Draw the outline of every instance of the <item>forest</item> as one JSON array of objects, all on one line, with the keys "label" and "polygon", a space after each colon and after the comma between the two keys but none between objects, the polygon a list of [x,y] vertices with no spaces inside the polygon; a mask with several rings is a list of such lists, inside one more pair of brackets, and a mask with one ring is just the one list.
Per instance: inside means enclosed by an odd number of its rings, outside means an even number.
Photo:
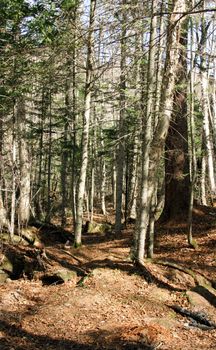
[{"label": "forest", "polygon": [[1,350],[72,349],[148,350],[216,349],[216,59],[216,0],[0,0],[0,301],[0,346]]}]

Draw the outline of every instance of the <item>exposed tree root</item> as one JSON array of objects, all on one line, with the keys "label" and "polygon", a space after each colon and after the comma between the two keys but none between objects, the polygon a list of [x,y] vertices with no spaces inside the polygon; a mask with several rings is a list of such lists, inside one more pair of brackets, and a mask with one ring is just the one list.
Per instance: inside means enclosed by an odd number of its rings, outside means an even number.
[{"label": "exposed tree root", "polygon": [[148,283],[154,283],[164,288],[169,289],[174,291],[178,291],[182,292],[186,290],[187,289],[183,288],[177,286],[162,279],[160,279],[151,271],[149,262],[143,263],[145,262],[136,261],[136,264],[141,270],[145,279]]},{"label": "exposed tree root", "polygon": [[166,261],[156,260],[154,260],[153,263],[159,265],[170,267],[177,270],[185,273],[189,275],[193,278],[196,285],[201,286],[207,286],[212,287],[212,284],[207,278],[200,274],[190,269],[184,267],[178,264]]},{"label": "exposed tree root", "polygon": [[174,311],[182,315],[182,316],[186,316],[187,318],[192,319],[192,321],[189,325],[197,327],[203,329],[216,329],[216,324],[208,319],[206,315],[204,313],[196,312],[191,311],[181,307],[177,305],[173,305],[171,306],[170,306]]},{"label": "exposed tree root", "polygon": [[[203,297],[212,305],[216,307],[216,295],[211,283],[208,279],[201,275],[189,269],[174,263],[159,260],[155,261],[138,262],[136,263],[141,269],[145,278],[148,282],[150,281],[168,289],[179,291],[186,291],[188,288],[180,288],[177,286],[167,282],[165,282],[162,275],[159,277],[154,274],[151,267],[155,264],[169,267],[190,275],[194,280],[196,287],[191,288],[191,291],[195,292],[199,294]],[[197,327],[201,329],[206,330],[216,329],[216,324],[208,319],[208,315],[198,312],[194,312],[181,307],[177,305],[169,305],[174,311],[190,319],[189,326],[193,327]]]}]

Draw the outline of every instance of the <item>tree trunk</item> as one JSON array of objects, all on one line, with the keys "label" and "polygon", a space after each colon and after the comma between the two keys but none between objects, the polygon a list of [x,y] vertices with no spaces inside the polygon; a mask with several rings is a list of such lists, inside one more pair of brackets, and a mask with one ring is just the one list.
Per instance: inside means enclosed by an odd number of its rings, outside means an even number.
[{"label": "tree trunk", "polygon": [[[149,220],[149,216],[150,202],[146,206],[146,199],[148,198],[149,186],[149,175],[150,155],[152,136],[152,123],[153,103],[154,81],[155,55],[155,36],[156,20],[153,15],[153,11],[156,1],[152,0],[151,7],[151,16],[152,14],[150,33],[149,52],[147,72],[147,88],[146,95],[143,91],[141,104],[142,110],[142,138],[143,136],[142,145],[142,166],[141,187],[140,202],[139,215],[138,217],[139,223],[138,250],[138,260],[142,261],[145,248],[145,243],[148,224]],[[144,79],[144,62],[141,66],[142,79]],[[146,106],[143,106],[143,102],[144,98],[146,102]],[[142,87],[144,83],[142,80]]]},{"label": "tree trunk", "polygon": [[30,177],[31,165],[28,151],[28,147],[26,139],[26,132],[25,128],[26,124],[26,112],[24,103],[24,99],[22,96],[17,103],[16,114],[17,112],[17,121],[19,132],[18,136],[19,138],[18,142],[19,146],[19,150],[20,172],[20,181],[19,188],[20,192],[19,201],[18,213],[19,223],[22,226],[27,225],[30,217],[30,204],[31,186]]},{"label": "tree trunk", "polygon": [[73,147],[72,158],[72,175],[71,180],[72,206],[73,224],[75,229],[76,221],[76,192],[77,174],[75,170],[76,169],[77,149],[77,134],[76,130],[77,124],[77,97],[76,93],[77,89],[77,78],[76,80],[77,72],[76,66],[77,62],[77,52],[76,48],[77,42],[77,34],[76,30],[77,14],[77,10],[79,5],[77,2],[77,4],[74,8],[73,13],[73,17],[72,17],[74,25],[73,36],[72,41],[73,39],[72,58],[72,143]]},{"label": "tree trunk", "polygon": [[3,114],[0,110],[0,232],[4,226],[7,226],[9,229],[9,223],[7,219],[7,213],[4,205],[2,193],[3,177],[3,137],[4,133],[3,128]]},{"label": "tree trunk", "polygon": [[16,206],[16,187],[17,175],[16,166],[17,158],[16,131],[17,124],[16,121],[16,103],[14,100],[12,123],[13,123],[12,128],[12,180],[11,189],[12,187],[11,196],[11,203],[10,222],[10,237],[12,241],[13,241],[15,226]]},{"label": "tree trunk", "polygon": [[127,21],[126,10],[125,5],[126,7],[126,1],[122,0],[121,5],[121,13],[122,11],[121,18],[121,43],[120,41],[121,48],[120,71],[120,113],[118,131],[119,129],[118,138],[119,136],[118,142],[118,146],[116,156],[116,168],[117,172],[116,187],[116,202],[115,225],[115,233],[118,234],[121,232],[122,227],[121,223],[122,213],[122,203],[123,181],[124,166],[125,150],[125,142],[124,137],[125,129],[124,131],[125,119],[125,102],[126,98],[125,94],[126,86],[126,71],[125,73],[126,67],[126,29]]},{"label": "tree trunk", "polygon": [[49,136],[48,142],[48,146],[47,165],[47,206],[46,221],[49,222],[50,222],[51,216],[51,209],[52,202],[51,197],[52,199],[51,188],[51,177],[52,157],[52,95],[50,90],[49,93],[49,129],[48,138]]},{"label": "tree trunk", "polygon": [[176,90],[174,94],[174,103],[173,101],[174,110],[167,137],[165,147],[166,152],[165,155],[165,201],[164,210],[162,216],[162,220],[174,220],[180,218],[184,218],[188,216],[190,193],[189,159],[188,151],[187,100],[187,60],[186,56],[187,52],[187,22],[185,22],[181,35],[180,43],[181,47],[176,83]]},{"label": "tree trunk", "polygon": [[215,195],[216,193],[215,171],[214,170],[214,157],[213,144],[212,137],[210,129],[209,117],[208,106],[208,95],[207,88],[208,90],[207,76],[207,72],[203,71],[201,71],[201,94],[202,98],[203,120],[203,126],[205,141],[206,155],[208,171],[210,189],[211,193],[211,195]]},{"label": "tree trunk", "polygon": [[[173,4],[172,14],[170,15],[167,33],[167,48],[162,87],[159,114],[160,116],[151,144],[145,135],[143,142],[148,148],[148,153],[145,147],[145,157],[149,162],[149,170],[146,169],[146,163],[142,170],[142,176],[143,180],[142,189],[142,194],[140,204],[138,235],[137,253],[136,255],[139,262],[143,261],[145,250],[145,243],[149,219],[149,213],[153,192],[154,194],[154,185],[155,177],[160,166],[160,162],[164,147],[164,143],[166,138],[172,113],[173,105],[173,97],[175,89],[175,78],[178,70],[179,48],[179,41],[181,28],[180,13],[184,12],[185,8],[185,3],[181,0],[175,0]],[[146,175],[148,176],[146,180]]]},{"label": "tree trunk", "polygon": [[206,155],[204,154],[202,155],[201,172],[201,201],[202,205],[207,205],[206,187],[206,185]]},{"label": "tree trunk", "polygon": [[113,207],[115,211],[116,208],[116,190],[117,184],[116,186],[117,180],[116,164],[116,160],[115,158],[112,172],[112,184],[113,200]]},{"label": "tree trunk", "polygon": [[40,130],[39,145],[38,164],[36,180],[37,181],[35,199],[35,206],[36,216],[40,221],[42,213],[44,212],[44,208],[42,204],[43,198],[44,200],[42,191],[44,187],[42,184],[43,177],[44,175],[43,170],[43,158],[44,138],[44,122],[46,115],[47,106],[46,105],[46,98],[45,89],[43,86],[42,90],[41,105],[41,114],[39,126]]},{"label": "tree trunk", "polygon": [[83,118],[82,146],[81,161],[81,166],[78,186],[77,197],[77,210],[75,230],[75,246],[77,247],[81,245],[82,222],[83,218],[83,204],[85,188],[86,177],[88,158],[88,148],[89,132],[90,116],[91,104],[92,82],[92,65],[93,43],[93,30],[95,15],[96,4],[96,0],[91,0],[90,7],[89,27],[88,40],[86,68],[86,74],[85,97],[85,106]]}]

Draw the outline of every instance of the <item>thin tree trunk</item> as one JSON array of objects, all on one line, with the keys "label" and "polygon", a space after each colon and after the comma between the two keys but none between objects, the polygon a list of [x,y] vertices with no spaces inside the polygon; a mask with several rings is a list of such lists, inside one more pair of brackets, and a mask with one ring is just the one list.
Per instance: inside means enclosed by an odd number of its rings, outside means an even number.
[{"label": "thin tree trunk", "polygon": [[42,190],[44,186],[42,185],[43,171],[42,169],[43,165],[43,157],[44,137],[44,121],[46,113],[46,109],[45,92],[43,87],[42,93],[42,97],[41,101],[42,105],[41,110],[42,114],[41,114],[39,127],[40,127],[39,147],[38,162],[37,172],[38,174],[36,177],[37,180],[35,200],[36,215],[39,220],[41,219],[41,215],[43,212],[42,197]]},{"label": "thin tree trunk", "polygon": [[76,129],[77,125],[77,97],[76,93],[77,89],[77,81],[76,77],[77,73],[76,71],[77,57],[77,52],[76,48],[77,38],[76,28],[77,16],[77,10],[79,5],[77,2],[77,6],[74,7],[73,16],[74,29],[73,33],[73,37],[72,62],[72,134],[73,145],[72,160],[72,179],[71,177],[72,182],[71,186],[72,196],[72,207],[73,225],[75,229],[76,221],[76,191],[77,175],[75,169],[76,169],[77,141]]},{"label": "thin tree trunk", "polygon": [[101,165],[102,169],[101,180],[101,206],[102,214],[105,215],[107,214],[106,211],[105,193],[106,185],[106,166],[105,161],[106,160],[102,159],[102,163]]},{"label": "thin tree trunk", "polygon": [[96,0],[91,0],[90,5],[89,29],[88,38],[87,49],[86,74],[85,97],[85,108],[83,118],[82,146],[81,162],[81,166],[78,186],[77,199],[77,212],[75,230],[75,241],[74,243],[76,247],[80,246],[82,241],[81,238],[82,229],[83,211],[83,203],[85,188],[86,177],[88,158],[88,146],[89,134],[90,114],[91,104],[92,82],[92,65],[93,43],[93,29],[95,17]]},{"label": "thin tree trunk", "polygon": [[[143,108],[144,113],[142,117],[142,135],[143,139],[142,144],[142,174],[141,183],[140,206],[140,210],[138,219],[139,221],[138,253],[138,259],[140,262],[143,258],[145,249],[146,234],[149,220],[149,211],[150,201],[148,205],[149,206],[143,205],[148,197],[149,185],[148,177],[149,175],[150,154],[152,135],[152,122],[153,102],[154,82],[153,75],[154,77],[155,57],[155,34],[156,20],[153,14],[154,6],[156,5],[156,1],[152,0],[151,7],[151,11],[152,15],[151,22],[150,34],[149,51],[147,77],[147,91],[146,95],[142,96],[142,99],[146,98],[146,106],[147,107]],[[144,79],[143,74],[142,72],[142,79]],[[144,104],[142,100],[141,105]]]},{"label": "thin tree trunk", "polygon": [[52,157],[52,102],[51,98],[52,100],[51,90],[49,93],[49,137],[48,150],[47,169],[47,208],[46,221],[48,221],[49,223],[51,216],[51,175]]},{"label": "thin tree trunk", "polygon": [[25,129],[26,123],[26,112],[24,103],[24,99],[22,96],[17,103],[16,112],[17,116],[16,117],[19,131],[18,138],[19,151],[20,171],[20,181],[19,188],[20,192],[19,201],[18,213],[19,223],[22,226],[27,225],[30,217],[30,197],[31,193],[30,168],[30,161],[27,142],[26,141],[26,133]]},{"label": "thin tree trunk", "polygon": [[90,222],[93,222],[94,214],[94,200],[95,184],[95,168],[93,164],[91,171],[91,185],[90,202]]},{"label": "thin tree trunk", "polygon": [[[64,119],[63,145],[62,155],[61,160],[61,189],[62,195],[61,216],[61,220],[62,226],[65,226],[66,222],[66,217],[67,197],[67,186],[68,188],[67,179],[68,153],[68,140],[69,122],[72,118],[71,105],[72,107],[71,85],[73,77],[72,69],[71,68],[72,64],[71,59],[68,59],[67,64],[67,74],[65,90],[65,99],[66,115]],[[72,168],[72,172],[74,171]]]},{"label": "thin tree trunk", "polygon": [[120,71],[120,108],[119,125],[118,129],[119,131],[118,135],[119,139],[118,142],[118,146],[116,156],[116,168],[117,172],[116,187],[116,202],[115,225],[115,233],[118,234],[121,232],[122,226],[121,222],[122,214],[122,203],[123,181],[124,166],[125,150],[125,142],[124,137],[125,129],[124,131],[125,119],[125,103],[126,97],[125,93],[126,87],[126,78],[125,74],[126,66],[126,27],[127,23],[126,8],[125,9],[126,4],[126,0],[122,0],[121,5],[122,18],[121,19],[122,23],[121,24],[121,48]]},{"label": "thin tree trunk", "polygon": [[116,182],[117,178],[116,165],[116,159],[115,159],[113,167],[112,176],[112,184],[113,200],[113,207],[115,211],[116,207],[116,190],[117,184],[116,186],[117,180]]},{"label": "thin tree trunk", "polygon": [[12,188],[11,195],[11,204],[10,223],[10,235],[11,241],[13,241],[15,225],[16,204],[16,184],[17,176],[16,167],[17,155],[16,136],[16,125],[17,127],[16,120],[16,105],[14,100],[12,123],[13,123],[12,128],[12,179],[11,190]]},{"label": "thin tree trunk", "polygon": [[201,172],[201,201],[202,205],[207,205],[206,187],[206,169],[207,165],[206,156],[205,154],[202,155]]},{"label": "thin tree trunk", "polygon": [[3,114],[0,110],[0,161],[1,159],[0,164],[0,232],[4,226],[8,227],[9,230],[9,223],[7,219],[7,213],[4,205],[2,193],[3,177],[3,137],[4,132],[3,129]]},{"label": "thin tree trunk", "polygon": [[[154,249],[154,245],[155,227],[155,220],[157,205],[157,184],[154,184],[154,194],[152,195],[152,199],[150,209],[149,221],[148,232],[148,245],[147,254],[147,258],[153,258]],[[157,179],[156,180],[157,182]]]}]

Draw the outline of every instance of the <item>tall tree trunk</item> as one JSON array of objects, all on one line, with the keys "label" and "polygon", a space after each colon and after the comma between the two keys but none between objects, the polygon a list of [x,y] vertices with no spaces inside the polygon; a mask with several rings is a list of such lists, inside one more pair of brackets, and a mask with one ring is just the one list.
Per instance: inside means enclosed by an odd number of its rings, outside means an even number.
[{"label": "tall tree trunk", "polygon": [[166,57],[160,103],[159,116],[160,114],[152,142],[145,134],[143,142],[145,146],[145,157],[149,164],[149,170],[145,169],[146,165],[142,167],[142,177],[143,181],[142,188],[142,193],[140,202],[139,219],[139,225],[137,234],[138,242],[136,255],[138,261],[143,262],[145,250],[145,244],[147,231],[149,220],[149,213],[152,197],[154,193],[154,187],[155,177],[159,168],[162,155],[172,113],[173,105],[173,97],[175,89],[175,80],[178,69],[179,47],[179,41],[181,29],[180,13],[184,12],[185,8],[185,3],[181,0],[177,0],[172,2],[172,12],[170,16],[167,32],[167,46]]},{"label": "tall tree trunk", "polygon": [[[196,148],[195,150],[195,131],[194,108],[194,94],[193,96],[194,88],[194,69],[193,65],[194,59],[194,52],[193,54],[194,42],[193,22],[191,18],[190,25],[191,23],[190,30],[190,54],[191,58],[190,67],[190,71],[189,75],[190,79],[189,92],[189,109],[188,122],[189,128],[190,162],[190,184],[191,182],[190,191],[190,199],[188,217],[188,234],[187,236],[189,245],[194,247],[195,242],[193,239],[193,217],[194,195],[194,189],[196,181],[197,173]],[[194,2],[192,4],[194,7]]]},{"label": "tall tree trunk", "polygon": [[206,176],[207,164],[205,150],[203,150],[201,165],[201,178],[200,183],[201,181],[201,204],[203,205],[207,205],[207,201],[206,188]]},{"label": "tall tree trunk", "polygon": [[72,124],[72,143],[73,147],[72,158],[72,174],[71,181],[72,204],[72,208],[73,224],[75,229],[76,221],[76,192],[77,174],[75,170],[76,169],[77,149],[77,134],[76,130],[77,124],[77,97],[76,93],[77,89],[77,78],[76,80],[77,72],[77,67],[76,69],[77,61],[77,52],[76,48],[77,42],[77,33],[76,29],[77,17],[77,12],[79,4],[77,3],[73,10],[73,15],[72,17],[74,25],[73,35],[72,40],[73,44],[72,51]]},{"label": "tall tree trunk", "polygon": [[124,164],[125,152],[125,142],[124,137],[125,129],[124,124],[125,126],[125,102],[126,98],[125,94],[126,86],[126,30],[127,21],[126,10],[126,0],[122,0],[121,5],[121,13],[122,11],[121,18],[121,48],[120,71],[120,111],[119,122],[118,131],[119,129],[118,138],[119,136],[118,142],[118,146],[116,156],[116,168],[117,172],[116,187],[116,202],[115,225],[115,230],[116,234],[120,234],[122,226],[121,224],[122,210],[122,203],[123,181]]},{"label": "tall tree trunk", "polygon": [[37,173],[38,173],[36,177],[37,181],[35,199],[35,207],[36,215],[39,220],[41,219],[41,216],[44,210],[42,203],[43,198],[43,194],[42,192],[44,188],[43,184],[42,184],[44,171],[43,166],[43,162],[44,134],[44,122],[47,108],[46,107],[46,98],[45,89],[43,86],[42,90],[41,103],[41,113],[39,125],[40,130],[39,143],[39,151],[38,158]]},{"label": "tall tree trunk", "polygon": [[136,217],[136,208],[137,194],[138,174],[138,165],[139,151],[138,147],[139,139],[137,134],[135,131],[133,150],[132,170],[131,172],[130,181],[129,189],[130,188],[129,194],[128,215],[129,220],[130,218],[135,219]]},{"label": "tall tree trunk", "polygon": [[9,223],[7,217],[7,213],[4,205],[2,193],[3,177],[3,133],[4,135],[3,126],[3,114],[0,109],[0,232],[4,226],[5,226],[9,228]]},{"label": "tall tree trunk", "polygon": [[12,124],[12,175],[11,194],[11,203],[10,222],[10,237],[13,242],[13,240],[15,227],[16,207],[16,189],[17,175],[16,166],[17,158],[16,131],[17,126],[16,115],[16,102],[14,101],[13,109]]},{"label": "tall tree trunk", "polygon": [[188,21],[185,21],[181,34],[180,43],[181,47],[178,70],[176,80],[176,90],[174,94],[174,100],[173,104],[174,110],[166,141],[165,168],[165,202],[162,219],[166,220],[170,220],[187,217],[189,208],[190,188],[189,163],[188,149],[187,102],[187,86],[188,82],[187,75],[187,37]]},{"label": "tall tree trunk", "polygon": [[207,72],[203,71],[201,71],[201,93],[202,99],[203,121],[203,126],[205,141],[206,154],[208,171],[210,189],[211,193],[211,195],[215,195],[216,193],[215,171],[214,170],[214,150],[211,132],[210,129],[209,115],[208,106],[208,93]]},{"label": "tall tree trunk", "polygon": [[85,188],[86,177],[88,158],[88,148],[89,132],[90,116],[91,104],[92,82],[92,73],[93,69],[92,66],[93,44],[93,31],[95,16],[96,4],[96,0],[91,0],[90,5],[89,28],[87,47],[86,75],[85,94],[85,106],[83,118],[82,146],[81,161],[81,166],[78,186],[77,197],[77,210],[75,230],[75,241],[74,243],[76,247],[80,246],[81,244],[82,223],[83,217],[83,204]]},{"label": "tall tree trunk", "polygon": [[17,123],[19,131],[18,138],[19,151],[20,171],[20,181],[19,188],[20,192],[19,201],[18,213],[19,223],[22,226],[27,225],[30,217],[30,206],[31,186],[30,175],[31,169],[31,165],[28,151],[28,147],[26,139],[26,111],[25,106],[24,97],[21,97],[17,102],[16,112],[17,114]]},{"label": "tall tree trunk", "polygon": [[52,157],[52,95],[50,90],[49,93],[49,131],[48,138],[49,136],[48,142],[48,146],[47,165],[47,206],[46,221],[48,221],[49,222],[51,218],[51,207],[52,203],[51,196],[52,198],[51,189],[51,177]]},{"label": "tall tree trunk", "polygon": [[[147,91],[142,94],[141,98],[146,100],[146,105],[143,106],[143,101],[141,101],[142,113],[142,155],[142,170],[141,183],[140,204],[138,220],[139,220],[139,226],[138,249],[138,260],[142,260],[141,255],[143,256],[145,248],[146,235],[149,219],[150,201],[148,206],[144,207],[143,205],[146,200],[148,196],[149,186],[149,177],[150,153],[152,137],[152,122],[153,104],[154,82],[155,54],[155,38],[156,20],[153,15],[153,11],[156,4],[156,0],[152,0],[151,5],[151,16],[152,14],[150,32],[149,52],[147,72]],[[144,74],[142,70],[142,79],[144,79]],[[141,70],[145,69],[144,68],[143,65],[142,63]]]},{"label": "tall tree trunk", "polygon": [[[207,57],[207,48],[208,32],[210,25],[211,21],[208,20],[206,23],[205,19],[204,14],[202,15],[201,32],[200,41],[199,45],[200,53],[200,69],[201,91],[201,100],[203,116],[203,125],[204,137],[206,152],[206,156],[208,172],[209,181],[211,196],[216,194],[216,185],[214,163],[214,150],[212,136],[210,126],[210,121],[208,105],[208,73],[209,63]],[[205,11],[205,0],[203,3],[203,8]]]},{"label": "tall tree trunk", "polygon": [[116,164],[116,156],[114,162],[114,163],[112,171],[112,185],[113,201],[113,207],[115,211],[116,208],[116,195],[117,179]]},{"label": "tall tree trunk", "polygon": [[[62,194],[61,215],[61,220],[62,226],[65,226],[66,222],[66,218],[67,196],[67,186],[68,188],[67,180],[67,176],[68,170],[67,172],[68,162],[68,140],[69,122],[71,121],[72,117],[72,112],[71,110],[73,97],[72,96],[72,88],[71,88],[73,76],[73,63],[71,59],[68,59],[67,64],[67,75],[65,89],[65,102],[66,114],[64,120],[63,143],[63,148],[61,156],[61,190]],[[73,168],[72,167],[72,172],[74,172]]]}]

